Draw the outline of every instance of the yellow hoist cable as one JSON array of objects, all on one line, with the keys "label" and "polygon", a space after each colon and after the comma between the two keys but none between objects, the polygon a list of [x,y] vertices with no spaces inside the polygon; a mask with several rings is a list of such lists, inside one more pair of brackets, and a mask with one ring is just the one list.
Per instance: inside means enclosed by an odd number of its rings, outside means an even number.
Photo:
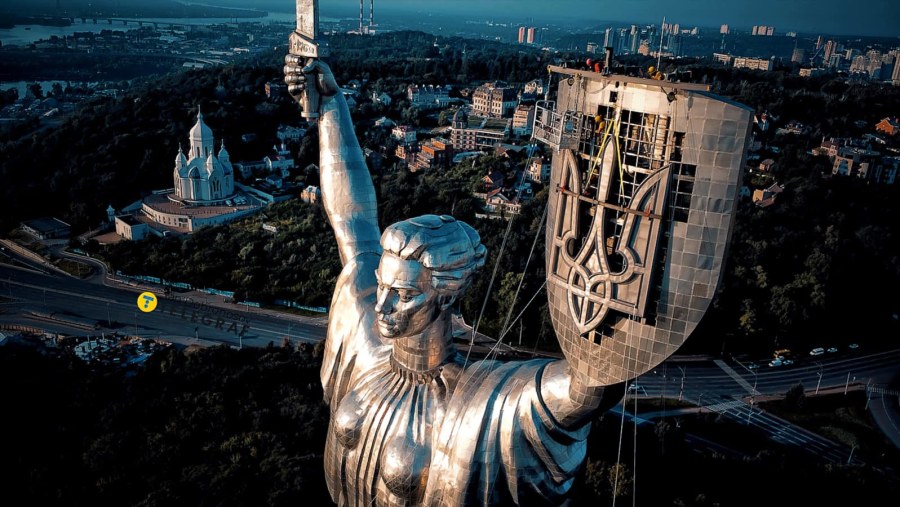
[{"label": "yellow hoist cable", "polygon": [[[596,157],[594,158],[585,184],[589,182],[593,176],[600,162],[605,151],[608,139],[612,132],[619,131],[620,121],[617,117],[607,123],[603,138],[600,144],[601,148]],[[622,163],[621,147],[619,141],[619,136],[613,134],[613,137],[620,175],[620,195],[624,195],[624,171]]]}]

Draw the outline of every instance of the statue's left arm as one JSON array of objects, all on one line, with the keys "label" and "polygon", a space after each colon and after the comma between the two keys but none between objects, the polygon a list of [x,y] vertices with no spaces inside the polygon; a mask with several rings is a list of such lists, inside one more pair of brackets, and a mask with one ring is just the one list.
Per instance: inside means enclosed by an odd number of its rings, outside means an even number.
[{"label": "statue's left arm", "polygon": [[590,421],[594,416],[611,408],[619,401],[624,393],[624,383],[615,384],[610,386],[589,386],[586,382],[582,382],[576,372],[572,372],[568,362],[564,360],[558,360],[548,364],[542,373],[540,380],[540,396],[548,411],[561,426],[567,428],[577,428]]}]

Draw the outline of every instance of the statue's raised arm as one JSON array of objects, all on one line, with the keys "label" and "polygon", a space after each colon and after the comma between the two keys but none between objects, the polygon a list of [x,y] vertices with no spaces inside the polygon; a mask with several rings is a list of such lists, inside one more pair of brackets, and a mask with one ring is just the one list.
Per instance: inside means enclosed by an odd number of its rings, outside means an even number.
[{"label": "statue's raised arm", "polygon": [[[328,65],[318,60],[304,66],[305,58],[295,55],[286,55],[285,78],[290,94],[298,100],[306,86],[315,86],[321,97],[319,102],[320,170],[321,188],[324,206],[336,237],[342,262],[344,265],[361,253],[380,253],[376,200],[373,184],[365,162],[364,156],[355,134],[347,104]],[[308,82],[308,77],[314,77],[314,82]]]},{"label": "statue's raised arm", "polygon": [[[454,347],[451,310],[486,260],[486,249],[475,229],[448,216],[424,215],[394,224],[379,233],[374,188],[352,125],[347,105],[328,66],[310,57],[287,55],[285,71],[289,92],[305,107],[303,116],[319,119],[321,184],[325,208],[335,233],[344,267],[335,284],[321,373],[325,399],[332,410],[324,458],[328,488],[337,505],[467,505],[496,503],[557,504],[564,498],[584,460],[586,439],[592,416],[616,402],[623,390],[585,384],[563,361],[534,360],[505,363],[491,360],[470,362]],[[318,102],[309,100],[314,85]]]}]

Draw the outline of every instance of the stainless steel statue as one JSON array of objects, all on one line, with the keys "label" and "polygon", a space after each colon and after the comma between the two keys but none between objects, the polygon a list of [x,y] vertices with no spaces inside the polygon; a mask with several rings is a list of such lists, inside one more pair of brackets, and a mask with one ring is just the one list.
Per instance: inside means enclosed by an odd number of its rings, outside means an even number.
[{"label": "stainless steel statue", "polygon": [[451,308],[485,260],[485,250],[475,229],[448,216],[425,215],[395,224],[380,234],[377,218],[374,188],[351,122],[348,107],[327,65],[309,57],[291,54],[286,57],[286,80],[291,94],[299,99],[314,86],[319,96],[320,170],[324,206],[336,236],[343,265],[331,304],[322,379],[331,418],[325,452],[326,478],[331,495],[338,505],[424,505],[561,504],[584,461],[591,416],[620,399],[623,388],[588,387],[563,361],[536,360],[521,362],[480,361],[467,364],[451,342]]},{"label": "stainless steel statue", "polygon": [[340,505],[486,505],[506,503],[558,505],[563,499],[584,459],[591,415],[610,406],[621,397],[622,388],[587,387],[564,361],[535,360],[524,362],[481,361],[467,364],[451,342],[451,308],[484,261],[485,250],[475,229],[448,216],[425,215],[395,224],[379,234],[373,185],[352,126],[347,106],[327,65],[290,55],[286,58],[286,81],[293,96],[299,96],[307,86],[316,86],[320,96],[320,165],[323,202],[338,242],[343,268],[337,282],[331,306],[322,375],[325,397],[332,412],[325,453],[326,478],[332,497]]},{"label": "stainless steel statue", "polygon": [[[656,265],[675,255],[678,244],[659,254],[660,230],[635,225],[635,219],[660,220],[665,209],[666,187],[660,187],[659,178],[672,178],[668,172],[629,183],[623,175],[659,171],[660,167],[633,163],[641,172],[621,166],[618,177],[601,184],[635,187],[646,179],[653,188],[640,191],[638,199],[618,204],[600,202],[625,192],[597,191],[601,159],[585,179],[572,146],[555,145],[556,196],[552,198],[548,237],[548,278],[554,322],[568,360],[503,362],[484,360],[468,364],[452,343],[451,309],[484,262],[486,252],[475,229],[448,216],[425,215],[394,224],[381,233],[377,221],[375,191],[351,122],[348,107],[328,66],[316,58],[315,31],[306,20],[315,19],[315,1],[298,0],[298,35],[292,35],[292,52],[286,58],[286,82],[308,118],[318,118],[322,200],[338,242],[343,267],[333,295],[321,377],[331,416],[325,452],[326,481],[333,500],[340,505],[369,506],[431,505],[562,505],[586,456],[586,440],[593,416],[620,400],[625,382],[651,362],[660,362],[683,341],[683,332],[672,344],[655,335],[631,334],[621,325],[623,309],[641,304],[632,291],[669,295],[652,284],[669,282],[653,273]],[[557,140],[576,132],[576,145],[588,114],[562,116],[546,109],[544,119],[535,123]],[[640,258],[650,266],[627,267],[635,261],[634,244],[618,243],[621,259],[596,253],[607,247],[608,230],[624,230],[641,245]],[[635,217],[606,216],[603,226],[587,226],[605,203]],[[635,355],[619,365],[605,348],[601,354],[576,342],[594,339],[621,358],[634,348]],[[713,217],[722,235],[715,248],[727,241],[732,207]],[[721,264],[721,249],[702,261]],[[642,129],[633,141],[647,147]],[[672,148],[685,137],[673,131]],[[581,201],[592,205],[594,210],[572,207]],[[716,286],[711,276],[706,277],[709,294]],[[605,318],[616,318],[598,332]],[[644,155],[650,165],[659,161]],[[560,194],[570,199],[560,205]],[[603,331],[614,336],[603,341]]]}]

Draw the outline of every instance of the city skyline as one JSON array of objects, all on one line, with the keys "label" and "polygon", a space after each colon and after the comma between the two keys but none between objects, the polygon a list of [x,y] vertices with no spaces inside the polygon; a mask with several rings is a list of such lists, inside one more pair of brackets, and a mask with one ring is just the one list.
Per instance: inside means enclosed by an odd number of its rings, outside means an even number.
[{"label": "city skyline", "polygon": [[[548,20],[577,19],[589,23],[617,22],[622,23],[659,23],[664,16],[673,23],[711,27],[727,24],[734,29],[749,31],[753,25],[775,26],[777,36],[789,31],[835,35],[900,36],[895,22],[900,14],[900,8],[894,0],[860,0],[849,10],[843,0],[738,0],[725,3],[712,0],[683,0],[679,2],[667,2],[663,0],[632,0],[616,3],[587,0],[565,0],[551,4],[545,1],[531,0],[434,0],[425,4],[415,0],[379,0],[376,4],[376,18],[379,11],[392,14],[402,11],[442,14],[467,12],[512,21],[543,17]],[[274,10],[292,10],[294,2],[287,0],[219,0],[214,3]],[[325,0],[320,4],[324,15],[355,11],[357,2],[348,0]]]}]

